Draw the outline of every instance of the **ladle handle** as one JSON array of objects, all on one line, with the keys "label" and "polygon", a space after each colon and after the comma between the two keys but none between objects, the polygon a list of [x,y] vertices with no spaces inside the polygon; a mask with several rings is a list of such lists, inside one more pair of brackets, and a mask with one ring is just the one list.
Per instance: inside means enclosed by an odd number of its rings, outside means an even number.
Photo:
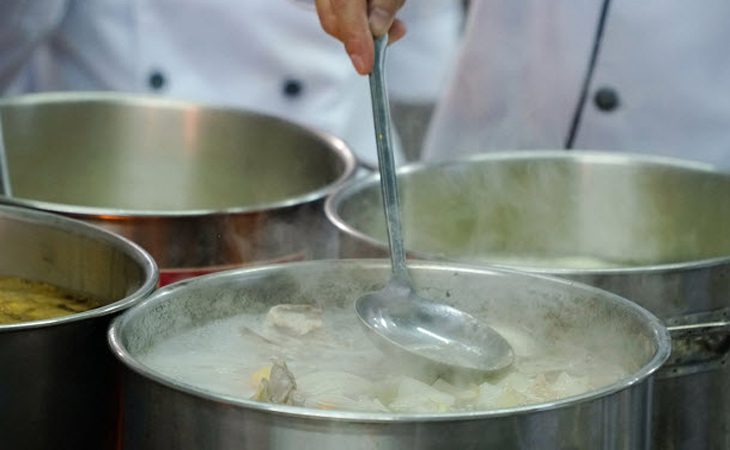
[{"label": "ladle handle", "polygon": [[0,107],[0,196],[11,197],[11,190],[7,158],[5,150],[4,141],[2,121],[2,112]]},{"label": "ladle handle", "polygon": [[385,77],[385,58],[388,39],[387,33],[381,37],[375,38],[375,59],[373,69],[369,76],[374,123],[383,201],[393,274],[393,279],[410,284],[406,263],[406,257],[403,242],[398,191],[391,129],[390,112]]}]

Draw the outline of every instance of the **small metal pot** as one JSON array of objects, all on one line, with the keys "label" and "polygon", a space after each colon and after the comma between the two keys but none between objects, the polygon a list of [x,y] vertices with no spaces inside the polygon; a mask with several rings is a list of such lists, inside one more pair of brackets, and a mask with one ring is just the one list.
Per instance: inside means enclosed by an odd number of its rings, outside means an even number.
[{"label": "small metal pot", "polygon": [[[398,172],[401,186],[406,247],[414,257],[493,265],[564,277],[614,292],[649,309],[672,327],[673,356],[658,374],[653,429],[655,449],[730,448],[730,247],[730,203],[724,201],[730,193],[730,175],[703,164],[657,157],[595,152],[536,151],[486,154],[446,162],[411,165]],[[341,257],[382,257],[387,250],[377,175],[343,187],[326,202],[326,215],[341,232]]]},{"label": "small metal pot", "polygon": [[151,294],[157,283],[157,268],[151,257],[138,246],[127,240],[82,222],[47,213],[3,206],[0,210],[0,276],[14,276],[50,283],[69,290],[88,294],[105,302],[104,306],[69,316],[0,326],[0,447],[10,449],[115,449],[119,414],[119,366],[105,344],[105,335],[112,317]]},{"label": "small metal pot", "polygon": [[164,449],[292,449],[303,450],[338,449],[421,450],[444,449],[647,449],[652,374],[669,355],[669,337],[660,322],[644,309],[613,294],[573,282],[518,273],[436,263],[415,263],[408,265],[418,291],[429,297],[458,307],[479,317],[488,317],[545,330],[545,339],[600,343],[604,359],[615,353],[630,374],[613,384],[581,395],[541,404],[482,412],[410,414],[347,412],[269,404],[233,397],[180,381],[143,363],[139,357],[158,341],[200,325],[241,313],[263,311],[277,303],[304,303],[347,308],[358,296],[384,286],[391,271],[387,261],[361,260],[337,261],[332,260],[285,264],[218,273],[180,282],[162,289],[114,322],[109,332],[110,346],[128,369],[124,391],[125,412],[124,447],[139,450]]},{"label": "small metal pot", "polygon": [[10,98],[0,102],[13,198],[0,198],[2,202],[64,214],[90,222],[132,239],[148,251],[160,266],[162,284],[198,274],[255,263],[296,260],[333,256],[336,252],[336,233],[322,213],[323,198],[354,174],[356,159],[344,143],[335,137],[278,118],[252,112],[160,98],[114,93],[49,93]]}]

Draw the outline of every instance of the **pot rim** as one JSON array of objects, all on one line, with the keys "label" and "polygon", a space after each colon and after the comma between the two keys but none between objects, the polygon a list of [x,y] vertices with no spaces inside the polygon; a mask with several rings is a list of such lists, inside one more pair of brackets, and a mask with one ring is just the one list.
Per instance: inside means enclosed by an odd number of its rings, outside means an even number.
[{"label": "pot rim", "polygon": [[59,215],[46,212],[12,206],[0,205],[0,217],[6,217],[28,223],[38,224],[72,234],[85,236],[117,248],[142,268],[144,281],[135,291],[128,294],[123,298],[105,305],[85,311],[65,316],[47,319],[0,325],[0,334],[64,325],[72,323],[111,315],[126,309],[150,295],[157,287],[159,274],[157,265],[153,258],[141,247],[135,243],[98,226]]},{"label": "pot rim", "polygon": [[[598,150],[518,150],[476,154],[452,159],[429,162],[418,162],[405,165],[397,169],[398,174],[406,175],[436,169],[488,161],[509,161],[534,159],[557,160],[574,160],[582,162],[600,162],[618,164],[660,165],[680,169],[687,169],[719,176],[730,176],[719,168],[710,164],[669,157],[623,152],[618,153]],[[444,257],[417,250],[407,250],[408,254],[418,259],[442,261],[457,261],[461,263],[494,267],[547,275],[575,276],[640,274],[651,273],[658,274],[705,268],[730,263],[730,255],[668,263],[606,268],[585,268],[538,267],[527,265],[513,265],[487,262],[479,263],[465,259]],[[345,200],[365,189],[379,183],[379,173],[373,173],[345,185],[327,198],[324,207],[325,214],[330,223],[342,233],[381,250],[387,250],[388,246],[386,241],[377,239],[357,229],[342,218],[338,209]]]},{"label": "pot rim", "polygon": [[478,274],[516,275],[525,278],[549,280],[552,284],[581,289],[585,292],[599,295],[630,310],[646,324],[656,344],[656,352],[641,368],[610,385],[579,395],[548,402],[516,407],[479,411],[410,414],[324,410],[266,403],[218,393],[176,380],[141,363],[128,352],[122,341],[121,335],[125,325],[137,315],[157,304],[165,302],[178,291],[190,284],[202,284],[216,280],[258,275],[290,268],[311,266],[325,268],[329,265],[347,265],[362,268],[390,269],[390,262],[384,259],[332,259],[271,265],[220,272],[174,283],[158,290],[149,297],[125,312],[114,320],[107,333],[108,342],[114,355],[129,369],[148,380],[190,396],[236,407],[241,407],[259,412],[308,419],[323,419],[335,421],[366,423],[399,423],[461,421],[476,420],[548,411],[598,399],[632,387],[645,381],[665,363],[671,353],[671,341],[669,331],[658,318],[641,306],[615,294],[584,284],[563,279],[499,268],[491,268],[462,264],[427,261],[409,261],[409,268],[437,270]]},{"label": "pot rim", "polygon": [[86,218],[101,218],[105,220],[137,218],[157,219],[257,213],[278,209],[282,209],[314,202],[327,197],[335,192],[353,176],[358,166],[358,161],[354,153],[343,140],[322,130],[266,113],[228,106],[176,98],[160,97],[149,95],[108,91],[84,91],[82,92],[46,92],[21,95],[0,100],[0,109],[4,106],[45,104],[80,103],[114,103],[125,106],[152,106],[174,108],[185,110],[197,110],[204,109],[212,111],[259,117],[292,127],[307,133],[325,144],[329,152],[333,153],[344,165],[342,173],[334,180],[318,189],[278,201],[247,206],[212,209],[159,210],[142,210],[81,206],[14,197],[0,196],[0,204],[6,204]]}]

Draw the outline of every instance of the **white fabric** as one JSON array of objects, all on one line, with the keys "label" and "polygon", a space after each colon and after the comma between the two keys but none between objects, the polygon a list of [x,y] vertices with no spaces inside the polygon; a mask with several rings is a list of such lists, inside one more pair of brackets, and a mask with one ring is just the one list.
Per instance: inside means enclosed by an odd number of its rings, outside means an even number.
[{"label": "white fabric", "polygon": [[[682,0],[612,0],[606,26],[603,44],[574,148],[658,154],[713,163],[730,168],[730,50],[730,3],[726,0],[705,0],[698,2]],[[494,150],[563,148],[588,62],[601,5],[601,0],[474,0],[455,74],[435,114],[423,153],[424,159],[444,159],[466,154]],[[598,110],[592,98],[600,87],[614,88],[620,100],[618,108],[609,112]]]},{"label": "white fabric", "polygon": [[[150,75],[158,70],[166,79],[159,93],[173,97],[252,109],[276,115],[330,132],[344,139],[364,162],[371,164],[377,162],[367,77],[356,75],[341,44],[321,30],[315,10],[305,2],[285,0],[3,0],[0,4],[0,92],[7,95],[36,91],[65,90],[114,90],[130,92],[154,92],[149,83]],[[448,65],[445,61],[454,53],[459,38],[460,4],[457,0],[419,0],[402,12],[411,32],[389,56],[391,99],[436,99],[442,87]],[[301,95],[293,97],[282,94],[287,79],[300,81],[302,88]]]}]

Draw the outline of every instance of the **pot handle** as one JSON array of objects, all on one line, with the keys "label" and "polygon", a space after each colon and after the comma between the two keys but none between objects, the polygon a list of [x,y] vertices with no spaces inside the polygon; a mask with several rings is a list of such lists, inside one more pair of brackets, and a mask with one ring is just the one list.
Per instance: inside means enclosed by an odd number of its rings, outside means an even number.
[{"label": "pot handle", "polygon": [[672,352],[670,357],[658,374],[658,378],[667,378],[718,369],[727,365],[730,352],[730,316],[728,308],[723,310],[686,316],[678,320],[669,321],[668,330],[672,340]]}]

